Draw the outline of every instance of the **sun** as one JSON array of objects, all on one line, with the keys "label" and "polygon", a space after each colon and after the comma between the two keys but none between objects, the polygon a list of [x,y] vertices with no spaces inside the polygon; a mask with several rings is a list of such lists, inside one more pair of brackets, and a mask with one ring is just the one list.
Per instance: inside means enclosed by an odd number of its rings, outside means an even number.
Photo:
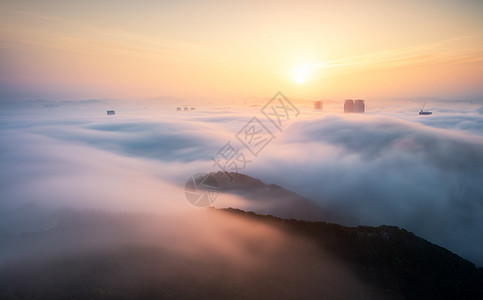
[{"label": "sun", "polygon": [[306,74],[300,73],[298,73],[294,75],[294,78],[297,83],[302,83],[306,81]]},{"label": "sun", "polygon": [[294,80],[298,83],[303,83],[307,81],[309,76],[310,76],[310,67],[308,66],[301,66],[299,67],[293,68],[292,71]]}]

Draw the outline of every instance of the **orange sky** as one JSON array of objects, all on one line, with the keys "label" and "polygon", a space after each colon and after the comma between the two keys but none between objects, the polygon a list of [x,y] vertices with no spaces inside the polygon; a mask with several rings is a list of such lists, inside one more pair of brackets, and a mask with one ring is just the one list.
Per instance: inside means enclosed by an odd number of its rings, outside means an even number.
[{"label": "orange sky", "polygon": [[37,1],[0,1],[0,100],[110,98],[135,99],[166,96],[194,99],[242,99],[246,97],[269,97],[280,90],[290,97],[312,99],[338,99],[351,98],[382,99],[392,97],[439,97],[453,99],[483,98],[483,1],[315,1],[311,2],[267,1],[242,1],[230,3],[218,1],[164,3],[160,1],[80,1],[69,3],[59,0]]}]

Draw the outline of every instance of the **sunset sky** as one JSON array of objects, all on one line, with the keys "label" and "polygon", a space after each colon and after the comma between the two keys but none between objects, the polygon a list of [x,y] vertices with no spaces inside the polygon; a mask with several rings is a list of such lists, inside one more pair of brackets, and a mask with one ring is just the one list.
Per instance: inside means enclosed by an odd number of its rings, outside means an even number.
[{"label": "sunset sky", "polygon": [[483,92],[483,1],[429,1],[260,1],[125,1],[1,0],[0,9],[0,102],[42,98],[58,100],[100,98],[139,99],[164,96],[194,99],[241,99],[251,97],[268,97],[280,90],[290,97],[312,99],[342,99],[354,97],[373,99],[424,97],[438,97],[446,99],[482,99]]}]

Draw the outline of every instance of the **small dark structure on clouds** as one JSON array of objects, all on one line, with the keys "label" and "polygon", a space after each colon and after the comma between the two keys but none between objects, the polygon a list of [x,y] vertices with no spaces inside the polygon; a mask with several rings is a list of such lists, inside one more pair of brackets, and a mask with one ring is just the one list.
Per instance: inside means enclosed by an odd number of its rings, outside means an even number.
[{"label": "small dark structure on clouds", "polygon": [[116,114],[115,110],[107,110],[107,115],[115,115]]},{"label": "small dark structure on clouds", "polygon": [[430,115],[433,113],[430,111],[424,111],[424,108],[426,104],[426,101],[425,101],[422,107],[420,113],[419,111],[419,115]]},{"label": "small dark structure on clouds", "polygon": [[182,108],[183,107],[178,107],[177,106],[176,111],[180,112],[178,111],[194,111],[195,109],[195,107],[188,107],[187,105]]}]

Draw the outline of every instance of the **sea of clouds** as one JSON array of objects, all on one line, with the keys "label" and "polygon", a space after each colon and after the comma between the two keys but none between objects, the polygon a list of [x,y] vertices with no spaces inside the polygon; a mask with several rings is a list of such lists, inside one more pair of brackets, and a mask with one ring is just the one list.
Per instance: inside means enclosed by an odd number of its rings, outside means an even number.
[{"label": "sea of clouds", "polygon": [[[188,112],[176,112],[175,107],[140,103],[106,100],[100,101],[58,102],[38,101],[3,104],[0,110],[0,199],[0,225],[3,231],[21,231],[37,225],[15,219],[15,212],[31,202],[51,207],[90,208],[117,211],[134,211],[164,213],[190,211],[194,209],[184,198],[183,185],[189,176],[199,172],[215,172],[219,170],[211,158],[229,141],[243,151],[235,136],[254,115],[259,118],[276,137],[255,157],[246,154],[250,161],[242,173],[282,186],[318,203],[322,208],[351,220],[345,225],[394,225],[405,228],[470,260],[479,266],[483,265],[483,179],[483,105],[476,103],[439,103],[437,107],[427,107],[435,113],[430,116],[417,116],[420,103],[400,103],[368,106],[366,114],[345,114],[334,112],[315,112],[308,107],[299,106],[300,115],[284,124],[281,132],[268,122],[257,107],[223,109],[207,106]],[[243,207],[243,198],[222,193],[214,204],[219,207]],[[116,109],[116,116],[106,116],[106,109]]]}]

